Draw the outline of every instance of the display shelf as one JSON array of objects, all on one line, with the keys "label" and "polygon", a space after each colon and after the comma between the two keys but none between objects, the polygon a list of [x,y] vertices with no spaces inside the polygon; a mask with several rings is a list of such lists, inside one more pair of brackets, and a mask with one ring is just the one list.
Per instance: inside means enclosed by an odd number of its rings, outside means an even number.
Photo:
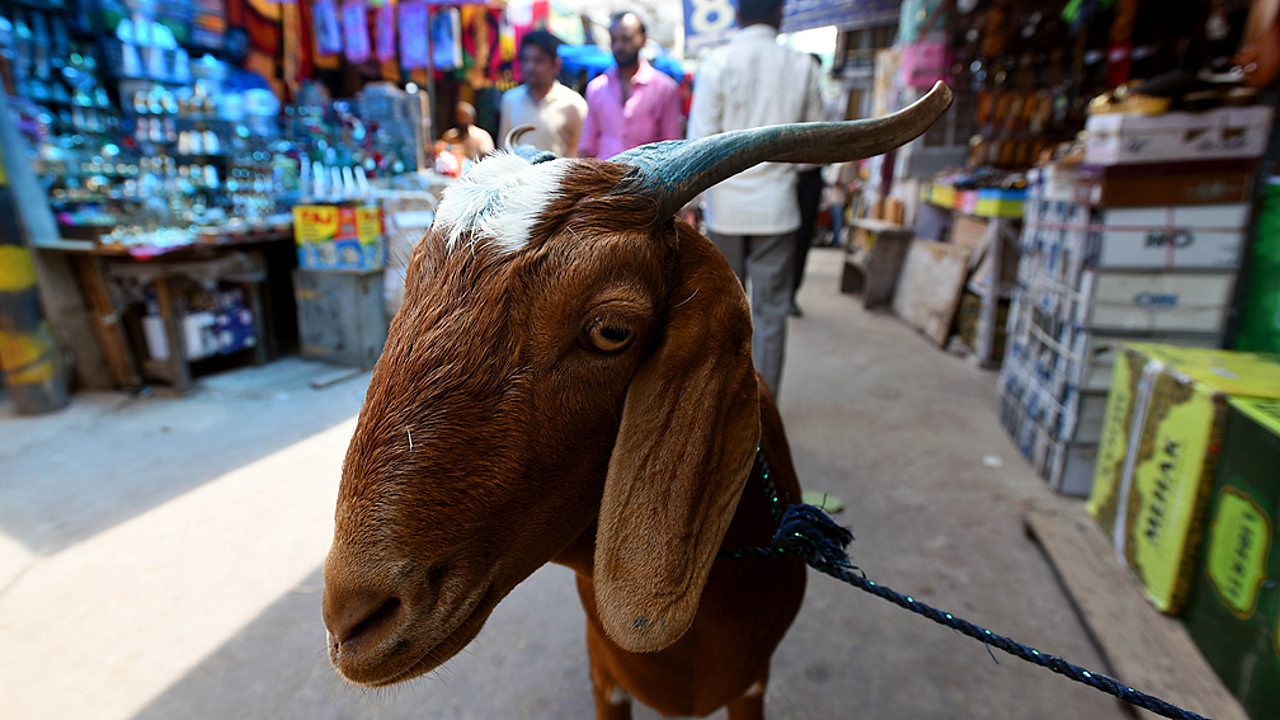
[{"label": "display shelf", "polygon": [[182,161],[205,160],[218,160],[224,162],[228,162],[238,159],[238,155],[233,153],[173,153],[168,156],[181,163]]},{"label": "display shelf", "polygon": [[926,183],[921,186],[920,196],[921,200],[940,207],[982,218],[999,218],[1016,219],[1022,217],[1027,196],[1026,190],[989,188],[971,189],[962,189],[942,183]]},{"label": "display shelf", "polygon": [[841,292],[862,294],[864,308],[873,308],[891,304],[895,293],[899,274],[911,240],[911,229],[902,225],[881,220],[860,218],[851,222],[853,232],[846,247],[845,264],[840,281]]}]

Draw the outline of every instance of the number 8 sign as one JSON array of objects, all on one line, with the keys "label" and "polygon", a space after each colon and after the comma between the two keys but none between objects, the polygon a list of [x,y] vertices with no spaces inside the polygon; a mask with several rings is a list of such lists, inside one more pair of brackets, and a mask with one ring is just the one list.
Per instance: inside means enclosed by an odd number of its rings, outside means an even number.
[{"label": "number 8 sign", "polygon": [[686,52],[693,52],[724,43],[736,27],[736,0],[683,0],[685,39]]}]

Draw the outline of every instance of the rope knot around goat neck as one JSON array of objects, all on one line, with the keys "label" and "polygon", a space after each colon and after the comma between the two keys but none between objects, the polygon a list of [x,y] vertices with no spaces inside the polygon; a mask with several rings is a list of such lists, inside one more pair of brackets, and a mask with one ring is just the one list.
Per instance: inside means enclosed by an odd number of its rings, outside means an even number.
[{"label": "rope knot around goat neck", "polygon": [[817,570],[853,567],[846,549],[854,538],[851,531],[835,523],[831,517],[815,506],[804,504],[790,504],[783,513],[773,539],[773,545],[782,552],[800,557]]},{"label": "rope knot around goat neck", "polygon": [[904,595],[868,579],[853,563],[845,550],[854,538],[850,530],[839,525],[822,509],[809,504],[791,504],[778,517],[779,497],[770,478],[769,468],[761,449],[757,447],[757,454],[751,476],[760,478],[766,492],[771,513],[779,522],[769,547],[752,547],[723,550],[720,556],[728,558],[769,558],[795,556],[813,568],[853,586],[982,642],[988,649],[992,647],[1118,698],[1130,704],[1176,720],[1206,720],[1201,715],[1185,710],[1162,699],[1139,691],[1105,675],[1093,672],[1059,657],[1042,652],[921,602],[912,596]]}]

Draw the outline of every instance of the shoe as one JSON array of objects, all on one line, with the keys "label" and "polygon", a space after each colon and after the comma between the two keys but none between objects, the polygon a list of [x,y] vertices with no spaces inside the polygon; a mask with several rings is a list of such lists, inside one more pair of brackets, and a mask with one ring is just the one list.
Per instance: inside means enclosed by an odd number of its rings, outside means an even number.
[{"label": "shoe", "polygon": [[799,306],[793,301],[789,305],[788,314],[789,316],[798,318],[803,317],[803,312]]}]

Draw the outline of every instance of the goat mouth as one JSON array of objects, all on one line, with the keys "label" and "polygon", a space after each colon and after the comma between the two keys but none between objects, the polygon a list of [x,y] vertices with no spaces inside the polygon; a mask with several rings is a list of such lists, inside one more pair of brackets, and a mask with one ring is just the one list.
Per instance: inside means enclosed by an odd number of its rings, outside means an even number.
[{"label": "goat mouth", "polygon": [[369,687],[384,687],[400,683],[425,674],[438,667],[458,653],[477,636],[502,595],[491,585],[473,606],[442,639],[424,648],[418,648],[415,653],[414,640],[405,635],[411,628],[405,628],[398,639],[379,652],[380,657],[373,662],[378,665],[396,664],[392,657],[413,658],[398,669],[379,677],[353,677],[349,669],[345,670],[335,662],[335,666],[342,675],[352,682]]}]

